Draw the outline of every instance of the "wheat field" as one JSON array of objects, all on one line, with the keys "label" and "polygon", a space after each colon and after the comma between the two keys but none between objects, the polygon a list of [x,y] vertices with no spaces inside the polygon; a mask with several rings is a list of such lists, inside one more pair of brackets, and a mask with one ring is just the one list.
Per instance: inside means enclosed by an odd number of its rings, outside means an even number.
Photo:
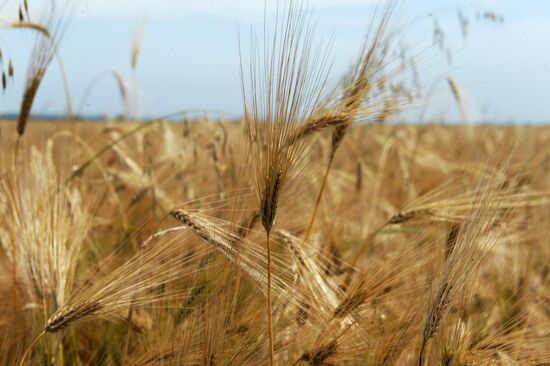
[{"label": "wheat field", "polygon": [[[409,124],[394,121],[415,99],[391,61],[393,0],[378,10],[352,67],[336,86],[329,82],[324,45],[316,43],[307,12],[295,1],[282,10],[269,41],[251,37],[250,60],[241,60],[243,117],[236,120],[190,116],[186,112],[160,119],[87,121],[71,116],[59,121],[42,121],[31,117],[33,101],[61,38],[69,7],[56,7],[61,13],[44,23],[30,22],[26,0],[13,27],[38,33],[16,121],[0,121],[0,365],[521,365],[550,365],[550,134],[549,126]],[[460,90],[453,79],[447,79],[458,106],[462,109]],[[140,51],[132,49],[133,68]],[[11,60],[5,79],[13,75]]]},{"label": "wheat field", "polygon": [[[276,364],[417,364],[422,346],[426,364],[544,364],[549,361],[549,282],[548,259],[550,132],[549,128],[462,126],[353,126],[334,158],[310,238],[303,242],[332,145],[329,130],[311,140],[298,177],[292,177],[280,198],[272,241],[272,288],[274,351]],[[29,358],[33,364],[263,364],[268,358],[265,240],[253,188],[252,168],[246,163],[242,124],[203,120],[185,124],[157,123],[119,141],[135,125],[86,123],[66,124],[38,122],[31,127],[14,172],[11,159],[3,159],[1,207],[2,211],[2,364],[16,364],[31,341],[46,328]],[[2,158],[11,157],[15,143],[13,123],[2,123]],[[75,177],[72,173],[109,141],[111,148]]]}]

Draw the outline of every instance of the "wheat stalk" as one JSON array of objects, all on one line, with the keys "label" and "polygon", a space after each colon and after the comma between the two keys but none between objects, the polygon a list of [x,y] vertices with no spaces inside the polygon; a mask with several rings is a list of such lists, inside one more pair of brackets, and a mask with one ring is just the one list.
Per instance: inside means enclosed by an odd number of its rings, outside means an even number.
[{"label": "wheat stalk", "polygon": [[299,160],[305,146],[298,143],[289,144],[289,136],[297,136],[320,105],[326,77],[322,46],[314,47],[312,40],[313,27],[309,24],[309,12],[291,1],[287,12],[277,19],[272,43],[264,42],[262,50],[258,44],[253,44],[253,55],[250,67],[251,98],[245,90],[245,79],[242,71],[245,122],[247,127],[251,147],[254,152],[254,165],[257,195],[259,202],[261,221],[266,233],[267,263],[267,314],[269,333],[270,355],[270,364],[274,365],[275,359],[271,296],[271,232],[276,218],[280,195],[287,182],[288,175],[295,162]]},{"label": "wheat stalk", "polygon": [[[389,2],[377,26],[374,26],[374,30],[373,34],[367,34],[364,41],[363,48],[356,66],[351,73],[351,79],[344,89],[343,95],[337,104],[339,112],[334,120],[329,124],[334,125],[332,133],[329,159],[314,206],[310,220],[305,235],[305,241],[308,241],[312,232],[314,226],[322,196],[324,191],[329,173],[337,150],[351,125],[360,112],[361,104],[365,103],[373,86],[380,82],[377,79],[383,70],[385,56],[387,51],[387,45],[388,41],[387,28],[395,3]],[[297,136],[305,136],[305,131]],[[319,118],[317,122],[323,121],[323,118]],[[330,114],[324,118],[330,119]],[[364,108],[369,109],[372,107],[368,106]],[[308,131],[314,130],[310,127]]]}]

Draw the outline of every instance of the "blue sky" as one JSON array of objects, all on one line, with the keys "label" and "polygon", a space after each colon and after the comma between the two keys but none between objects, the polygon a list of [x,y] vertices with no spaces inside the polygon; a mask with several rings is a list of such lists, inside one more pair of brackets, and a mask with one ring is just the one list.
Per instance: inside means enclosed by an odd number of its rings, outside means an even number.
[{"label": "blue sky", "polygon": [[[264,1],[248,0],[82,0],[60,48],[60,53],[67,75],[74,107],[79,113],[116,115],[124,112],[116,83],[108,73],[114,70],[124,77],[128,86],[135,91],[139,113],[145,116],[158,116],[185,109],[194,109],[223,111],[236,116],[242,113],[240,86],[237,23],[240,28],[244,47],[248,47],[247,36],[250,25],[259,29],[263,23]],[[432,91],[431,97],[406,114],[407,119],[415,119],[425,105],[428,118],[451,121],[460,118],[446,82],[447,77],[452,77],[459,86],[468,106],[470,120],[491,120],[501,122],[548,122],[550,117],[550,1],[485,0],[471,1],[400,0],[393,22],[402,29],[401,35],[410,52],[418,55],[417,61],[424,92]],[[318,38],[327,38],[334,33],[332,78],[336,81],[356,55],[374,7],[381,0],[310,0],[310,6],[317,21]],[[20,102],[26,66],[34,41],[34,35],[27,31],[3,29],[0,35],[0,45],[5,53],[13,58],[16,68],[15,80],[6,93],[0,97],[0,113],[16,112]],[[62,113],[67,105],[57,62],[53,62],[38,95],[33,113]],[[445,33],[445,47],[451,49],[452,63],[448,63],[446,53],[431,45],[435,18]],[[130,67],[130,53],[136,33],[141,35],[141,53],[135,74]],[[18,1],[9,0],[0,10],[1,20],[16,19]],[[470,20],[469,35],[463,39],[457,15],[458,8]],[[504,23],[486,21],[481,14],[490,10],[504,17]],[[38,0],[29,0],[32,12],[37,13],[41,8]],[[99,75],[103,75],[84,100],[85,91]],[[268,9],[273,9],[276,1],[267,0]]]}]

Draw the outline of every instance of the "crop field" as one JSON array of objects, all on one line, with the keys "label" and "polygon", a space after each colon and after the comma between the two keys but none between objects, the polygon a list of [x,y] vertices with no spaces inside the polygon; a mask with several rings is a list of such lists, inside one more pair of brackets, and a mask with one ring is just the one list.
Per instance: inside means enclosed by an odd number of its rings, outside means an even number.
[{"label": "crop field", "polygon": [[[297,170],[290,172],[280,198],[271,236],[271,292],[275,362],[279,364],[417,364],[422,346],[425,362],[432,364],[543,364],[549,361],[550,288],[549,251],[550,128],[413,126],[353,126],[336,153],[320,201],[319,192],[332,151],[329,130],[310,138]],[[35,336],[46,330],[31,352],[35,364],[263,364],[269,357],[269,335],[266,308],[266,239],[248,150],[243,124],[200,120],[185,124],[156,123],[125,137],[140,124],[58,123],[32,122],[13,168],[14,123],[2,123],[2,197],[1,201],[2,285],[2,364],[15,364]],[[108,150],[81,171],[82,166],[106,146]],[[316,206],[317,216],[310,224]]]},{"label": "crop field", "polygon": [[[146,120],[137,118],[90,121],[73,116],[48,122],[32,117],[32,105],[46,71],[54,56],[65,10],[44,24],[31,22],[25,0],[20,8],[20,20],[10,26],[38,33],[17,118],[0,122],[0,365],[358,365],[550,365],[550,126],[399,123],[399,113],[416,100],[390,60],[393,38],[390,22],[395,1],[381,7],[371,23],[364,44],[348,73],[335,85],[329,85],[323,47],[316,44],[304,9],[291,1],[276,20],[273,32],[252,37],[249,60],[241,60],[243,118],[227,119],[177,113],[169,117]],[[446,79],[458,107],[467,114],[457,82]],[[5,89],[15,67],[10,63],[3,76]]]}]

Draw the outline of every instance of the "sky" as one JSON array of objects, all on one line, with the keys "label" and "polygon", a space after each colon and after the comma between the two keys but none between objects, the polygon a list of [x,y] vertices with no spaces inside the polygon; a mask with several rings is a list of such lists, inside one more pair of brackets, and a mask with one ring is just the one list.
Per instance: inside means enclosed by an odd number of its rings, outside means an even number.
[{"label": "sky", "polygon": [[[273,16],[277,0],[80,0],[60,46],[59,55],[66,77],[73,110],[78,114],[114,116],[126,113],[127,108],[121,99],[115,73],[123,82],[132,98],[132,109],[144,117],[160,116],[183,110],[194,110],[236,117],[242,114],[238,43],[240,38],[244,56],[249,48],[249,29],[262,30],[265,8],[268,19]],[[409,107],[403,118],[410,120],[456,121],[462,119],[446,80],[451,77],[459,88],[467,110],[466,118],[471,121],[547,123],[550,119],[550,1],[532,0],[519,1],[515,0],[399,0],[392,24],[399,30],[397,42],[414,58],[420,81],[422,98]],[[381,0],[309,0],[309,6],[316,24],[316,38],[325,40],[333,37],[331,52],[331,80],[336,83],[356,57],[368,24]],[[0,30],[0,43],[5,59],[11,58],[16,66],[14,79],[0,98],[0,114],[17,112],[25,83],[26,65],[34,45],[35,35],[27,30],[4,29]],[[33,110],[37,114],[63,114],[67,107],[67,99],[58,59],[52,63],[38,94]],[[0,22],[6,23],[17,19],[18,0],[0,0]],[[141,45],[137,68],[133,71],[130,65],[132,45],[138,39]],[[41,3],[49,0],[29,0],[31,20],[40,19]],[[433,43],[434,23],[445,33],[443,49]],[[458,16],[459,10],[469,22],[467,37],[463,35]],[[491,11],[504,21],[489,21],[482,14]]]}]

